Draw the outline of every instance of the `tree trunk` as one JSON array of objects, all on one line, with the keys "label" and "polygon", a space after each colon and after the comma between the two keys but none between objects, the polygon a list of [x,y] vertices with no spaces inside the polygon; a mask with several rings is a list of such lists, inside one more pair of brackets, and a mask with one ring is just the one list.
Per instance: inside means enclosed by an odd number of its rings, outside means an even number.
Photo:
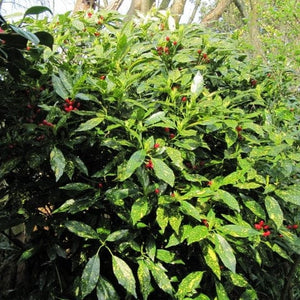
[{"label": "tree trunk", "polygon": [[155,1],[156,0],[142,0],[141,3],[141,11],[145,16],[151,8],[152,6]]},{"label": "tree trunk", "polygon": [[193,10],[188,22],[189,24],[193,22],[195,18],[195,16],[197,12],[197,11],[199,8],[201,1],[202,0],[196,0],[194,6]]},{"label": "tree trunk", "polygon": [[184,10],[185,5],[186,1],[184,0],[176,0],[171,7],[171,13],[174,17],[177,23],[178,22],[179,22]]},{"label": "tree trunk", "polygon": [[123,0],[115,0],[113,3],[108,6],[107,7],[108,10],[118,10],[122,4],[123,2]]},{"label": "tree trunk", "polygon": [[[235,5],[238,9],[243,19],[246,19],[247,17],[247,13],[245,5],[243,2],[244,1],[238,0],[234,0],[234,3]],[[243,20],[244,22],[246,21],[244,20]]]},{"label": "tree trunk", "polygon": [[131,5],[128,12],[127,13],[128,16],[132,16],[136,14],[134,13],[138,10],[139,12],[141,9],[141,2],[144,0],[132,0],[131,3]]},{"label": "tree trunk", "polygon": [[162,0],[161,4],[159,5],[159,9],[162,10],[166,10],[168,7],[170,3],[170,0]]},{"label": "tree trunk", "polygon": [[251,11],[250,12],[249,31],[250,39],[255,51],[255,54],[261,56],[265,61],[265,55],[261,41],[259,37],[260,35],[258,26],[257,21],[257,4],[256,0],[250,0],[250,7]]},{"label": "tree trunk", "polygon": [[76,1],[73,12],[82,11],[87,10],[91,8],[95,8],[96,4],[96,0],[86,1],[88,0],[76,0]]},{"label": "tree trunk", "polygon": [[234,0],[220,0],[215,8],[211,11],[202,19],[201,23],[207,26],[211,25],[209,24],[219,19],[222,15],[226,9],[231,3]]}]

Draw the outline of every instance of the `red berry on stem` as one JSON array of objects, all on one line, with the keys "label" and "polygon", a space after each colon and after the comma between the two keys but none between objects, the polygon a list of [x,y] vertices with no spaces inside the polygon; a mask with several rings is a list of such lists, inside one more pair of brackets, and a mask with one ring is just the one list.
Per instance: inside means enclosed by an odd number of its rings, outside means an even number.
[{"label": "red berry on stem", "polygon": [[170,37],[168,35],[166,38],[166,41],[170,41]]},{"label": "red berry on stem", "polygon": [[179,43],[176,41],[174,41],[173,44],[175,46]]},{"label": "red berry on stem", "polygon": [[157,143],[155,143],[153,147],[156,149],[160,147],[161,146]]},{"label": "red berry on stem", "polygon": [[187,97],[183,96],[181,99],[182,103],[183,102],[187,101]]},{"label": "red berry on stem", "polygon": [[263,232],[263,234],[261,235],[265,236],[265,237],[270,235],[271,233],[272,232],[268,230],[268,231]]},{"label": "red berry on stem", "polygon": [[158,193],[160,192],[158,188],[156,188],[155,191],[156,194],[160,194]]},{"label": "red berry on stem", "polygon": [[176,134],[172,133],[168,136],[172,139],[176,136],[174,135]]}]

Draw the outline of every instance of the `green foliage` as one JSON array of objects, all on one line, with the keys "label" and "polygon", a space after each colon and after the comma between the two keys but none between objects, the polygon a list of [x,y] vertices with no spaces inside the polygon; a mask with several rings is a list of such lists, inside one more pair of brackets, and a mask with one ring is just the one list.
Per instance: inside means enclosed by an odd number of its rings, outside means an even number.
[{"label": "green foliage", "polygon": [[[53,47],[31,44],[20,52],[27,65],[18,67],[19,80],[15,81],[6,68],[2,68],[0,77],[3,99],[1,103],[1,186],[1,231],[6,232],[16,225],[24,223],[26,227],[26,240],[18,251],[20,260],[31,273],[26,282],[2,293],[4,299],[60,299],[261,299],[279,299],[300,252],[300,241],[298,236],[299,210],[299,110],[295,96],[288,87],[293,78],[291,73],[281,70],[281,85],[277,84],[277,73],[245,56],[237,41],[202,30],[199,26],[189,25],[168,29],[169,19],[159,15],[144,21],[125,22],[122,17],[112,12],[100,12],[58,15],[52,21],[24,19],[30,32],[48,31],[54,38]],[[36,76],[28,76],[33,69]]]}]

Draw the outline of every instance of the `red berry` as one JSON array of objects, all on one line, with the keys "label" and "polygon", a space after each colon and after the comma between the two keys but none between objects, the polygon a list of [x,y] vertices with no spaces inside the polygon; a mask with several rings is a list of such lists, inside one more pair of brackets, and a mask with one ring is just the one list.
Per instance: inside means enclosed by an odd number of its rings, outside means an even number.
[{"label": "red berry", "polygon": [[287,229],[292,229],[292,225],[287,225],[289,226],[286,226]]},{"label": "red berry", "polygon": [[255,229],[260,230],[262,229],[262,226],[259,224],[254,224]]},{"label": "red berry", "polygon": [[258,224],[262,226],[264,225],[264,221],[262,219]]},{"label": "red berry", "polygon": [[183,96],[181,99],[182,102],[185,102],[187,99],[187,97]]},{"label": "red berry", "polygon": [[199,55],[201,54],[202,50],[200,49],[198,49],[197,52]]},{"label": "red berry", "polygon": [[27,48],[26,46],[26,50],[29,51],[32,49],[28,46]]},{"label": "red berry", "polygon": [[179,43],[176,41],[174,41],[173,44],[175,46]]},{"label": "red berry", "polygon": [[263,234],[261,235],[265,236],[265,237],[270,235],[271,233],[272,232],[268,230],[268,231],[263,232]]},{"label": "red berry", "polygon": [[172,139],[176,136],[174,135],[176,134],[172,133],[168,136]]},{"label": "red berry", "polygon": [[166,41],[170,41],[170,37],[168,35],[166,38]]},{"label": "red berry", "polygon": [[265,230],[269,229],[270,228],[269,225],[264,225],[263,228]]},{"label": "red berry", "polygon": [[236,131],[241,132],[242,131],[242,127],[239,125],[237,126],[236,127]]},{"label": "red berry", "polygon": [[96,37],[100,36],[100,33],[99,32],[95,32],[94,34]]},{"label": "red berry", "polygon": [[293,229],[297,229],[299,227],[297,226],[299,225],[296,224],[292,225],[292,227]]},{"label": "red berry", "polygon": [[160,194],[158,193],[160,192],[158,188],[156,188],[155,191],[156,194]]},{"label": "red berry", "polygon": [[170,129],[167,127],[165,127],[164,130],[167,134],[168,133],[170,132]]},{"label": "red berry", "polygon": [[254,79],[250,79],[250,83],[252,87],[255,87],[257,84],[257,80]]},{"label": "red berry", "polygon": [[207,59],[208,57],[209,56],[205,53],[203,53],[203,59]]},{"label": "red berry", "polygon": [[104,75],[100,76],[100,78],[101,80],[105,80],[107,78],[105,77],[107,76]]},{"label": "red berry", "polygon": [[90,12],[88,14],[89,19],[90,18],[91,18],[93,14]]},{"label": "red berry", "polygon": [[98,184],[98,188],[101,188],[99,189],[103,188],[103,184],[101,182],[99,183]]},{"label": "red berry", "polygon": [[161,146],[157,143],[155,143],[153,147],[156,149],[160,147]]},{"label": "red berry", "polygon": [[149,169],[153,169],[153,163],[150,159],[145,165],[145,167]]},{"label": "red berry", "polygon": [[211,186],[213,183],[213,181],[210,181],[206,184],[209,186]]}]

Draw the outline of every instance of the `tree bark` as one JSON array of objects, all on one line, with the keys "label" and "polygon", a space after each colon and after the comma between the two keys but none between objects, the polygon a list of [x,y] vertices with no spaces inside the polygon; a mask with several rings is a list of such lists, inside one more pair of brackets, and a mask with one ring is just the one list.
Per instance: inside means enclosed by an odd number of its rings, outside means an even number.
[{"label": "tree bark", "polygon": [[234,3],[235,5],[238,9],[243,19],[246,19],[248,14],[247,13],[245,5],[243,1],[239,0],[234,0]]},{"label": "tree bark", "polygon": [[141,9],[141,1],[144,1],[142,0],[132,0],[131,3],[131,5],[128,12],[127,13],[128,16],[132,16],[136,14],[134,13],[138,10],[139,12]]},{"label": "tree bark", "polygon": [[108,10],[118,10],[122,4],[123,2],[123,0],[115,0],[113,3],[108,6],[107,7]]},{"label": "tree bark", "polygon": [[142,0],[141,3],[141,11],[145,16],[149,10],[150,10],[152,6],[155,1],[156,0]]},{"label": "tree bark", "polygon": [[162,0],[161,4],[159,5],[159,9],[162,10],[166,10],[168,7],[170,3],[170,0]]},{"label": "tree bark", "polygon": [[202,19],[201,23],[207,26],[211,25],[209,24],[219,19],[222,15],[226,9],[231,3],[234,0],[220,0],[215,8],[211,11]]},{"label": "tree bark", "polygon": [[171,13],[174,17],[177,23],[178,22],[179,22],[184,10],[185,5],[186,1],[184,0],[176,0],[171,7]]},{"label": "tree bark", "polygon": [[260,35],[258,26],[257,21],[257,4],[256,0],[250,0],[250,6],[251,10],[250,12],[249,31],[250,39],[255,51],[255,54],[260,56],[265,60],[266,60],[265,55],[261,41],[259,37]]},{"label": "tree bark", "polygon": [[96,0],[86,1],[88,0],[76,0],[76,1],[73,12],[75,12],[87,10],[91,8],[95,8],[96,2]]},{"label": "tree bark", "polygon": [[201,0],[196,0],[194,6],[193,10],[188,22],[189,24],[193,22],[195,18],[195,16],[197,12],[197,10],[198,10],[201,3]]}]

